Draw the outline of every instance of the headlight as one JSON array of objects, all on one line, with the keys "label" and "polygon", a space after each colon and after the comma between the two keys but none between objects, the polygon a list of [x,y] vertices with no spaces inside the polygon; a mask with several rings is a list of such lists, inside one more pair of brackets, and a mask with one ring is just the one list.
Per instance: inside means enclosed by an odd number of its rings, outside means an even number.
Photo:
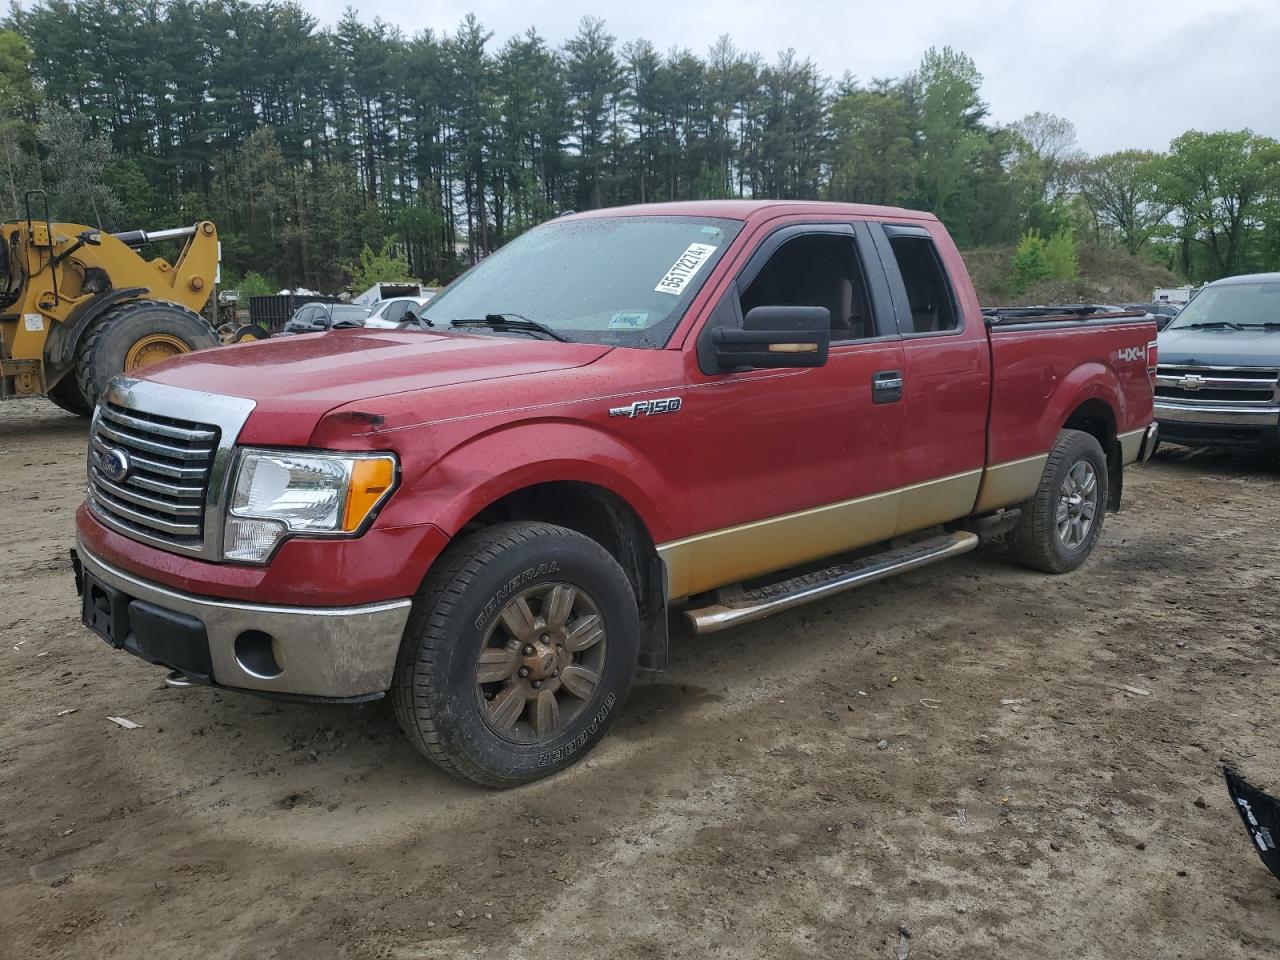
[{"label": "headlight", "polygon": [[294,454],[281,451],[246,449],[241,451],[225,527],[223,555],[224,559],[263,563],[282,539],[291,534],[314,536],[355,534],[390,493],[395,483],[397,462],[392,454]]}]

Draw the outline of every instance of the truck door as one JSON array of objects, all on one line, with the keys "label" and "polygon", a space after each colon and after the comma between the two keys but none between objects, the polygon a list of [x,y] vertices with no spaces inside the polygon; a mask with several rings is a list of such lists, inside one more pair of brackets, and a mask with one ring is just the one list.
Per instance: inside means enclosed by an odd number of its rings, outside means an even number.
[{"label": "truck door", "polygon": [[[690,497],[697,507],[699,533],[663,548],[674,597],[694,593],[887,538],[897,529],[903,419],[900,383],[904,360],[885,280],[865,227],[831,223],[782,227],[763,240],[702,328],[682,412],[698,454],[686,463]],[[756,306],[827,306],[832,318],[831,349],[825,367],[724,372],[716,370],[709,332],[717,326],[741,325],[744,314]]]},{"label": "truck door", "polygon": [[985,328],[980,315],[965,316],[934,236],[922,225],[869,224],[873,240],[880,251],[901,330],[904,361],[903,499],[897,533],[903,534],[968,515],[976,500],[986,456],[986,429],[990,392],[990,359]]}]

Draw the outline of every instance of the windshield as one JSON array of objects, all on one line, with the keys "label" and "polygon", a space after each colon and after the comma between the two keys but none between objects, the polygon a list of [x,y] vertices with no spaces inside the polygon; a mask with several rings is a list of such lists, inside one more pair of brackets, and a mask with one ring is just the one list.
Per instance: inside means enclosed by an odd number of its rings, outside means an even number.
[{"label": "windshield", "polygon": [[1182,329],[1205,324],[1228,324],[1242,327],[1280,324],[1280,281],[1228,284],[1207,287],[1190,301],[1166,329]]},{"label": "windshield", "polygon": [[[539,323],[568,340],[621,346],[662,348],[692,299],[741,228],[739,221],[689,217],[632,216],[553,221],[526,233],[475,266],[429,302],[418,314],[438,329],[455,320],[480,320],[498,315]],[[508,328],[498,332],[523,336],[531,335]]]},{"label": "windshield", "polygon": [[331,317],[333,322],[348,321],[352,321],[359,322],[368,317],[371,311],[369,307],[347,306],[335,306],[331,308]]}]

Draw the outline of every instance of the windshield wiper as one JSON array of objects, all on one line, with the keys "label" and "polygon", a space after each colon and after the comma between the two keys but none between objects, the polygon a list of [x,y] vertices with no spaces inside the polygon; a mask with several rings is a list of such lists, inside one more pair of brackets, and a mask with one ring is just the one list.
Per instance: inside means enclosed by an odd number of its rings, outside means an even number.
[{"label": "windshield wiper", "polygon": [[1237,330],[1244,329],[1240,325],[1226,321],[1213,321],[1211,322],[1199,322],[1181,325],[1179,329],[1229,328]]},{"label": "windshield wiper", "polygon": [[485,326],[498,330],[514,330],[542,334],[554,340],[562,342],[572,342],[568,338],[542,323],[514,313],[488,313],[482,318],[451,319],[450,324],[455,327],[470,326]]},{"label": "windshield wiper", "polygon": [[1258,328],[1272,330],[1280,329],[1280,321],[1267,321],[1260,323],[1248,323],[1240,325],[1241,329],[1254,328]]}]

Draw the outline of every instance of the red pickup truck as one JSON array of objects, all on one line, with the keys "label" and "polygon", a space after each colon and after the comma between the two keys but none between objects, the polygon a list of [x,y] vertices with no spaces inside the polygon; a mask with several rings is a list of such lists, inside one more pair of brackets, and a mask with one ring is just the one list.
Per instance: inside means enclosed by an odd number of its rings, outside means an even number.
[{"label": "red pickup truck", "polygon": [[565,216],[528,232],[462,276],[429,304],[415,329],[337,331],[199,352],[110,385],[91,425],[88,497],[77,518],[76,568],[84,622],[111,644],[171,670],[171,685],[209,684],[283,698],[357,702],[390,695],[406,735],[437,765],[480,784],[509,786],[562,769],[594,746],[617,714],[636,669],[664,666],[670,610],[679,609],[695,631],[717,630],[972,549],[984,537],[1006,537],[1020,561],[1051,574],[1073,570],[1091,553],[1107,511],[1119,509],[1123,468],[1153,448],[1154,324],[1143,317],[983,316],[956,246],[934,216],[899,209],[825,203],[731,201],[650,205]]}]

